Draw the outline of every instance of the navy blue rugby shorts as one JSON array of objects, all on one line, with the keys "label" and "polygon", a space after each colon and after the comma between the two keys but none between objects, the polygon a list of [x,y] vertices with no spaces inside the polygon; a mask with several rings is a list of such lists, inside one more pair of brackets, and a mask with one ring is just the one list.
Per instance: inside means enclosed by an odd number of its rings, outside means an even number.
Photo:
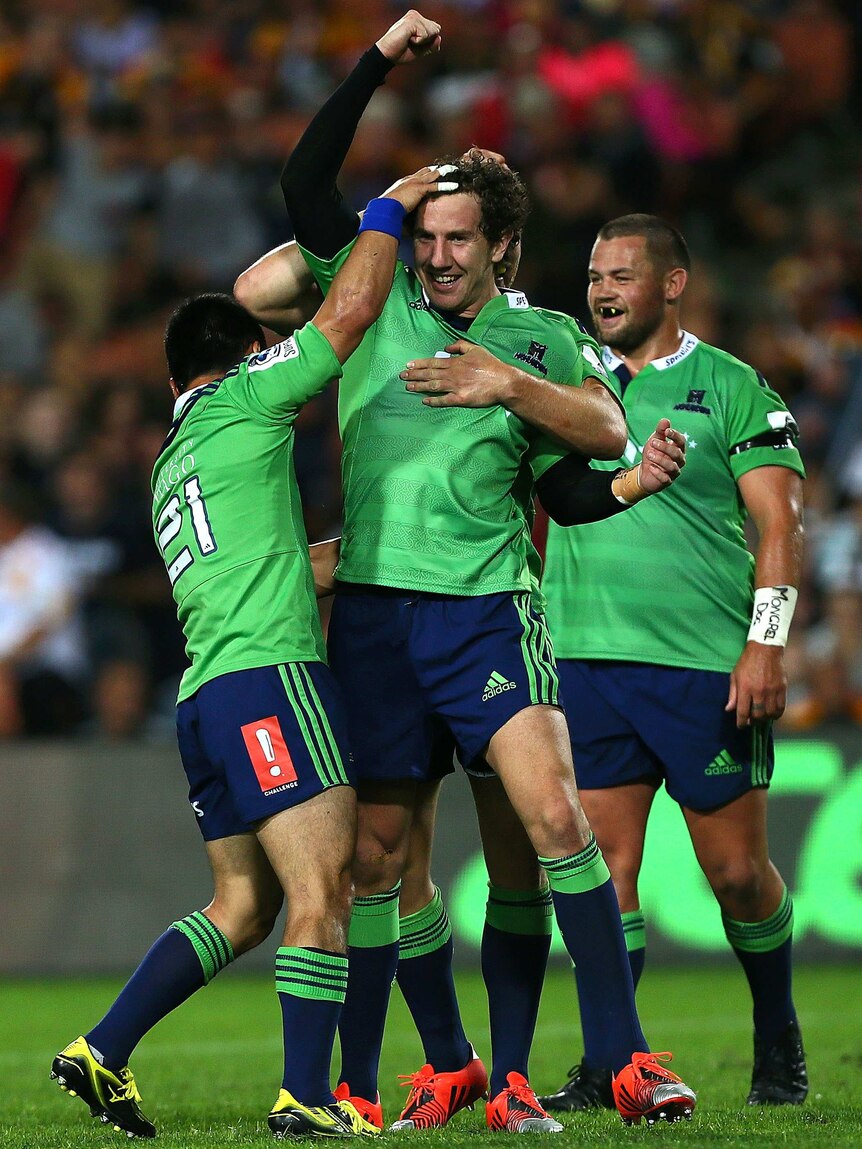
[{"label": "navy blue rugby shorts", "polygon": [[717,672],[626,662],[561,659],[558,664],[561,694],[568,721],[577,782],[580,789],[602,789],[636,781],[664,782],[669,795],[682,806],[702,812],[724,805],[752,789],[768,787],[775,766],[771,723],[738,729],[734,712],[725,713],[730,675]]},{"label": "navy blue rugby shorts", "polygon": [[329,629],[329,663],[345,696],[350,741],[359,780],[430,780],[452,771],[453,741],[459,762],[468,768],[480,758],[492,736],[521,709],[538,704],[559,705],[557,674],[545,618],[534,610],[528,592],[513,592],[467,597],[361,586],[336,593]]},{"label": "navy blue rugby shorts", "polygon": [[328,666],[313,662],[295,662],[224,674],[205,683],[192,697],[177,704],[177,724],[179,748],[189,785],[189,799],[204,839],[208,841],[253,831],[257,823],[275,813],[296,806],[333,785],[355,785],[348,747],[345,713],[341,693]]}]

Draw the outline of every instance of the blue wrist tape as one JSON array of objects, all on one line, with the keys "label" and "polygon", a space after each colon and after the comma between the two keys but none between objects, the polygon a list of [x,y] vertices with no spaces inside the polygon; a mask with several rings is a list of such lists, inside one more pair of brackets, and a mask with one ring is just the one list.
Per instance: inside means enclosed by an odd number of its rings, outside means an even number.
[{"label": "blue wrist tape", "polygon": [[382,232],[400,240],[406,211],[403,205],[395,199],[377,198],[370,201],[365,211],[359,230],[361,232],[370,230]]}]

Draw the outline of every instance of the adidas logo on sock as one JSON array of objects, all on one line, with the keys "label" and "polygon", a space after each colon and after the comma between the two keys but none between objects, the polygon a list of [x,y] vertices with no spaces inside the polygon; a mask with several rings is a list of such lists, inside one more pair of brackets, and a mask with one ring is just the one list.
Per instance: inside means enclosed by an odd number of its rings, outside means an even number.
[{"label": "adidas logo on sock", "polygon": [[482,696],[482,701],[486,701],[506,691],[516,689],[517,684],[507,679],[497,671],[491,673]]},{"label": "adidas logo on sock", "polygon": [[704,771],[705,776],[725,775],[742,773],[743,769],[742,765],[734,761],[727,750],[722,750]]}]

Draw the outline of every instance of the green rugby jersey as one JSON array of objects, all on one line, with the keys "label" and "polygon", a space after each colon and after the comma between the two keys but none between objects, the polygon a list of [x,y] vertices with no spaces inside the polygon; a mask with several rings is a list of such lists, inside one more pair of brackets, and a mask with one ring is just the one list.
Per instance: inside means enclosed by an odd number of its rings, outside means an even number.
[{"label": "green rugby jersey", "polygon": [[[676,354],[647,364],[626,386],[624,394],[629,433],[626,455],[615,463],[593,462],[602,471],[639,462],[642,446],[663,416],[687,438],[686,466],[678,480],[667,490],[606,521],[572,528],[549,525],[543,584],[556,657],[642,662],[723,672],[732,670],[746,641],[751,616],[754,558],[746,548],[743,528],[746,512],[736,482],[744,473],[764,465],[786,466],[804,476],[802,460],[796,447],[744,446],[761,434],[784,429],[791,418],[781,399],[751,367],[686,333]],[[621,363],[606,347],[603,358],[610,371]]]},{"label": "green rugby jersey", "polygon": [[182,678],[178,700],[189,697],[204,683],[220,674],[290,661],[326,661],[293,461],[294,421],[300,406],[341,374],[341,367],[327,339],[310,322],[291,338],[243,361],[221,380],[200,386],[177,399],[172,427],[156,463],[152,478],[154,534],[168,570],[191,665]]},{"label": "green rugby jersey", "polygon": [[[461,337],[485,347],[501,359],[559,383],[580,386],[589,375],[608,381],[596,344],[569,316],[532,308],[521,292],[507,292],[487,302],[466,333],[455,329],[429,307],[419,281],[411,269],[399,262],[384,311],[345,366],[339,393],[339,423],[343,446],[344,522],[338,580],[460,595],[473,595],[531,589],[530,563],[536,561],[530,535],[533,483],[567,451],[501,406],[479,409],[426,407],[416,393],[407,392],[399,374],[410,359],[432,357]],[[324,291],[349,253],[350,244],[330,261],[302,252]]]}]

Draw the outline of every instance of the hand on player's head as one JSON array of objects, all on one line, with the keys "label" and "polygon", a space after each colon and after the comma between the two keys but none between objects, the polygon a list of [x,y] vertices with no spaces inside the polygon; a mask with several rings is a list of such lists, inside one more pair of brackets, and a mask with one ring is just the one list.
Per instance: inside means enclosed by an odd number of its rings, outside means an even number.
[{"label": "hand on player's head", "polygon": [[383,193],[382,198],[395,199],[403,205],[407,213],[414,211],[426,196],[441,193],[450,193],[458,190],[457,169],[454,164],[429,165],[412,174],[399,180]]},{"label": "hand on player's head", "polygon": [[478,157],[495,162],[508,169],[508,165],[505,156],[500,153],[474,145],[463,152],[462,159],[470,159],[478,156]]},{"label": "hand on player's head", "polygon": [[662,490],[676,480],[685,464],[686,440],[682,434],[671,427],[670,420],[661,418],[655,431],[644,446],[638,479],[640,486],[652,494]]},{"label": "hand on player's head", "polygon": [[439,49],[441,44],[441,26],[436,22],[425,17],[415,10],[410,10],[394,24],[387,31],[376,43],[377,48],[388,59],[397,64],[405,64]]}]

